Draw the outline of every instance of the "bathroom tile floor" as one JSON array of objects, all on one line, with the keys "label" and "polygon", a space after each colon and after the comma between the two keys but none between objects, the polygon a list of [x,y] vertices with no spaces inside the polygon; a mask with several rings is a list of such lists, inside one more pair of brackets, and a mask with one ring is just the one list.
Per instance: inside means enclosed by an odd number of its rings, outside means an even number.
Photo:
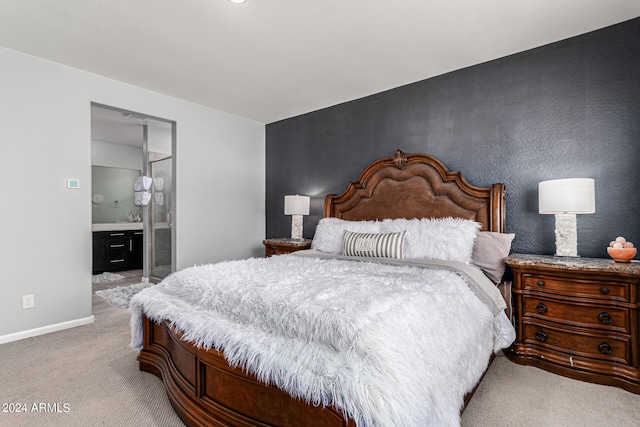
[{"label": "bathroom tile floor", "polygon": [[109,282],[93,283],[92,288],[93,292],[100,290],[141,283],[142,279],[142,274],[143,272],[141,268],[140,270],[120,271],[115,273],[125,277],[123,279]]}]

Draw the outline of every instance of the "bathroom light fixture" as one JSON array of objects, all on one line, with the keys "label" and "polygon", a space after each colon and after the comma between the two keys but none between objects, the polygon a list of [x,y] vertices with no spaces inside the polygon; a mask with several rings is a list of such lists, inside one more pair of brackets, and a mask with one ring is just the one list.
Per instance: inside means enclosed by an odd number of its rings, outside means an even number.
[{"label": "bathroom light fixture", "polygon": [[564,256],[577,257],[577,227],[576,214],[588,214],[595,213],[595,181],[590,178],[572,178],[543,181],[538,184],[539,208],[539,214],[555,214],[555,228],[556,256]]},{"label": "bathroom light fixture", "polygon": [[285,196],[284,213],[286,215],[292,215],[292,223],[291,238],[295,240],[302,240],[303,228],[303,215],[309,215],[310,196],[288,195]]},{"label": "bathroom light fixture", "polygon": [[246,2],[248,0],[230,0],[232,3],[241,4]]}]

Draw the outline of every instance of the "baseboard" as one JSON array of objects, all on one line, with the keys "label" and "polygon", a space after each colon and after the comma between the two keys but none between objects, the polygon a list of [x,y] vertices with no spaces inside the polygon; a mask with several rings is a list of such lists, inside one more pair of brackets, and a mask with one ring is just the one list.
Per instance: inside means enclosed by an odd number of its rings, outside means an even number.
[{"label": "baseboard", "polygon": [[50,333],[81,326],[94,323],[94,317],[92,314],[91,316],[41,327],[0,336],[0,344],[2,344],[20,340]]}]

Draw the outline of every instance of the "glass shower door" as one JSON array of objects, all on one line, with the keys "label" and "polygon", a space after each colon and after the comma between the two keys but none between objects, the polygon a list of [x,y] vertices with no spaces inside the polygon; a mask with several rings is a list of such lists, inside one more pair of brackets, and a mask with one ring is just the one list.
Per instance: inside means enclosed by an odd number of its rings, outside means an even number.
[{"label": "glass shower door", "polygon": [[171,252],[172,218],[172,202],[171,198],[172,190],[172,160],[170,156],[159,160],[149,161],[150,175],[153,181],[152,186],[152,198],[149,204],[150,208],[150,233],[149,237],[150,253],[149,275],[154,278],[163,279],[171,273],[171,264],[172,256]]}]

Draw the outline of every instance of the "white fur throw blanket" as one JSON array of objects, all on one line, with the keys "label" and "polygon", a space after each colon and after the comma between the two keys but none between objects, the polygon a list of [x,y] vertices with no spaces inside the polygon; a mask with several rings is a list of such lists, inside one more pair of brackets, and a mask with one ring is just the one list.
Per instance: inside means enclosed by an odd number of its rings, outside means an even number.
[{"label": "white fur throw blanket", "polygon": [[463,396],[473,388],[486,368],[494,346],[494,317],[460,276],[450,271],[352,261],[285,256],[225,262],[189,268],[171,275],[160,284],[141,291],[131,301],[132,346],[139,349],[142,344],[142,314],[155,321],[170,320],[173,326],[198,345],[222,351],[232,366],[240,366],[266,383],[274,384],[294,396],[316,405],[334,405],[361,426],[459,426]]}]

